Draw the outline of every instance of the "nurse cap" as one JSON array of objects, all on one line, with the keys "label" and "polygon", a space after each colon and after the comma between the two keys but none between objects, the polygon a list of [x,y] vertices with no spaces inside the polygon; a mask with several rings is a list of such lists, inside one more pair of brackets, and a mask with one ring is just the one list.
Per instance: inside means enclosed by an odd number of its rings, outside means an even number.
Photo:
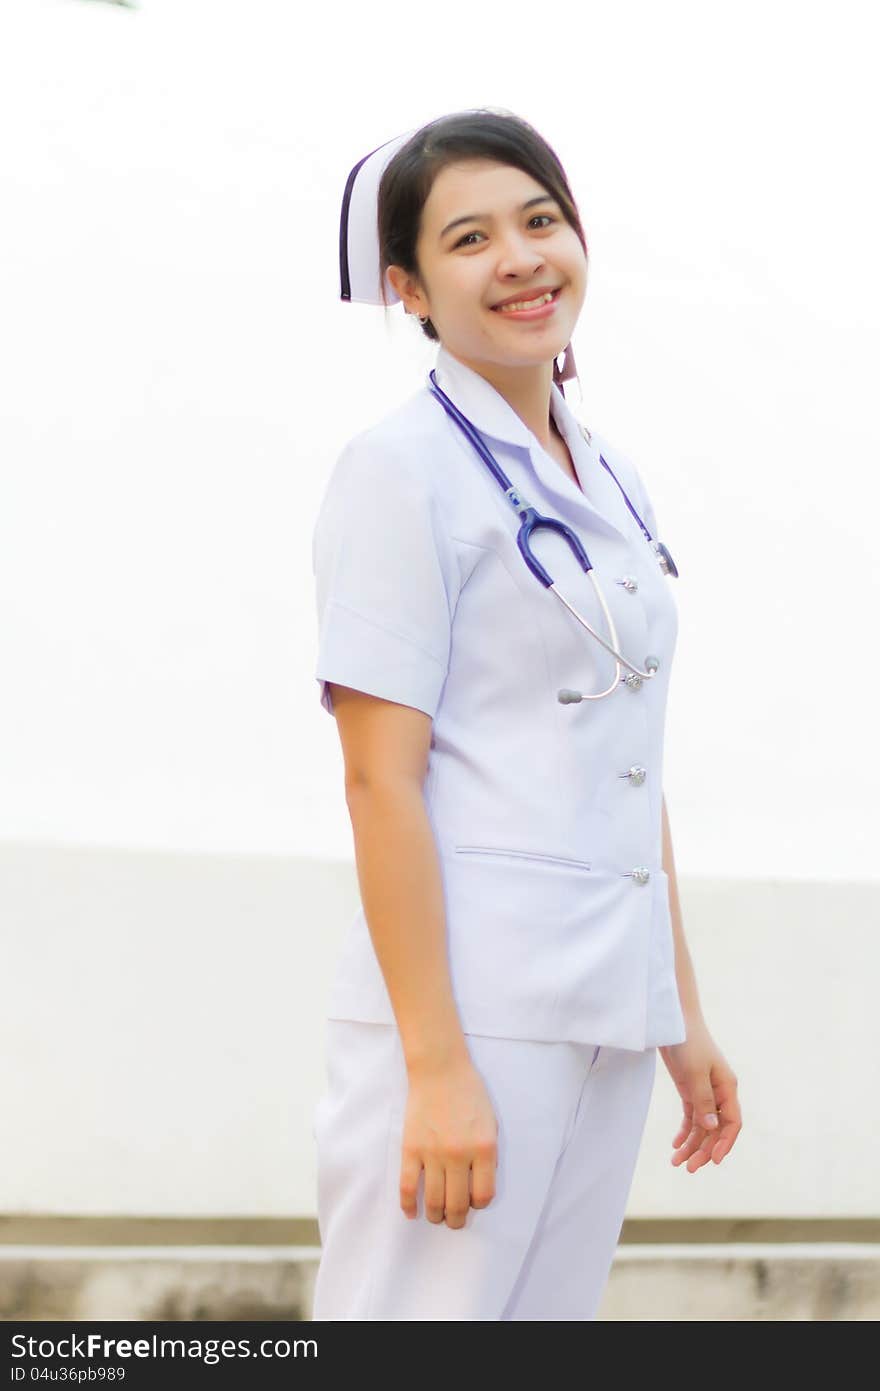
[{"label": "nurse cap", "polygon": [[[349,172],[343,194],[340,219],[340,298],[345,302],[358,302],[377,306],[392,305],[401,300],[385,273],[386,299],[382,298],[380,273],[380,251],[378,231],[378,196],[381,179],[386,168],[396,154],[417,132],[419,128],[413,128],[377,147],[357,162]],[[554,363],[554,381],[558,384],[578,377],[570,342],[564,350],[564,367],[559,370],[558,359]]]},{"label": "nurse cap", "polygon": [[378,193],[382,174],[393,157],[416,132],[414,128],[378,147],[360,160],[349,173],[343,194],[340,223],[340,292],[342,300],[384,306],[399,302],[399,297],[385,275],[386,301],[382,299],[379,271],[380,251],[378,233]]}]

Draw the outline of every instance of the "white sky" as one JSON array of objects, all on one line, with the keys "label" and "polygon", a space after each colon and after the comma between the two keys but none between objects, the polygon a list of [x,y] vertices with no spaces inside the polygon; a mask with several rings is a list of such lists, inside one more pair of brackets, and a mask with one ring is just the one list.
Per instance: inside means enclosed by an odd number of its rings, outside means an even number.
[{"label": "white sky", "polygon": [[878,264],[876,38],[865,4],[560,3],[398,8],[193,0],[142,0],[138,10],[82,0],[7,0],[0,13],[0,652],[0,838],[277,854],[350,855],[337,727],[319,705],[310,531],[330,467],[345,440],[420,386],[434,353],[402,315],[338,302],[338,208],[348,168],[379,143],[443,112],[481,104],[508,106],[535,123],[561,156],[580,206],[592,257],[587,297],[574,343],[585,401],[576,411],[638,462],[677,564],[680,629],[670,694],[664,778],[680,872],[860,879],[877,875],[878,474]]}]

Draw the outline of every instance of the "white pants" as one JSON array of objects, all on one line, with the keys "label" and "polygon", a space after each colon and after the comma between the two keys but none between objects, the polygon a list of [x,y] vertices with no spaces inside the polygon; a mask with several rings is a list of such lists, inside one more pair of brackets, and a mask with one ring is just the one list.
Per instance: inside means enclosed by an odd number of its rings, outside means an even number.
[{"label": "white pants", "polygon": [[486,1209],[469,1209],[463,1228],[431,1223],[424,1217],[424,1174],[419,1181],[417,1218],[407,1219],[399,1203],[401,1148],[408,1082],[397,1025],[326,1020],[328,1083],[315,1108],[313,1129],[318,1161],[318,1217],[322,1248],[313,1301],[313,1320],[592,1320],[596,1315],[617,1245],[655,1077],[656,1050],[633,1051],[568,1042],[542,1042],[467,1034],[470,1055],[485,1084],[499,1124],[495,1196]]}]

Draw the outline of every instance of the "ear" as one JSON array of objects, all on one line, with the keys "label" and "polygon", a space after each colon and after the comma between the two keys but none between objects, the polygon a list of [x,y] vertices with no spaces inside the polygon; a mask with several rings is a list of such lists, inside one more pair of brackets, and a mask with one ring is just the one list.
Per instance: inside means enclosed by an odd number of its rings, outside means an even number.
[{"label": "ear", "polygon": [[428,311],[427,303],[418,288],[416,280],[400,266],[389,266],[387,272],[388,279],[404,306],[407,313],[419,315],[427,315]]}]

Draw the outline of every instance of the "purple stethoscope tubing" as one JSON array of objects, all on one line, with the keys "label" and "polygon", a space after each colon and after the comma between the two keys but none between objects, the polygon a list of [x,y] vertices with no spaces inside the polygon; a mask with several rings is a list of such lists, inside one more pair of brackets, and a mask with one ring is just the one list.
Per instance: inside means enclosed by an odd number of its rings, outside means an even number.
[{"label": "purple stethoscope tubing", "polygon": [[[429,374],[429,389],[469,440],[496,480],[521,519],[516,542],[529,569],[545,588],[550,589],[576,619],[615,659],[615,678],[604,691],[586,695],[581,692],[564,689],[557,693],[562,704],[600,699],[610,694],[620,682],[638,688],[643,678],[655,676],[660,660],[651,654],[646,658],[644,670],[635,666],[617,650],[618,640],[613,618],[593,572],[593,566],[580,539],[568,525],[557,519],[545,516],[525,502],[485,444],[479,433],[439,386],[433,368]],[[565,539],[582,569],[592,582],[611,634],[612,644],[607,642],[562,595],[549,573],[532,553],[530,539],[532,532],[542,527],[556,531]],[[677,576],[678,572],[666,546],[654,540],[613,471],[600,453],[600,461],[617,484],[629,510],[649,543],[664,573]],[[621,664],[629,668],[630,675],[624,678],[620,674]]]},{"label": "purple stethoscope tubing", "polygon": [[[552,578],[531,550],[530,538],[533,531],[543,527],[558,531],[566,540],[584,572],[588,573],[594,568],[577,534],[564,522],[538,513],[536,509],[524,503],[519,494],[472,424],[459,410],[437,383],[433,368],[429,374],[429,389],[468,438],[493,475],[521,518],[517,539],[519,549],[531,571],[546,588],[553,584]],[[655,542],[613,471],[600,453],[600,461],[615,481],[629,510],[660,561],[663,571],[677,577],[678,572],[666,547],[660,542]]]}]

